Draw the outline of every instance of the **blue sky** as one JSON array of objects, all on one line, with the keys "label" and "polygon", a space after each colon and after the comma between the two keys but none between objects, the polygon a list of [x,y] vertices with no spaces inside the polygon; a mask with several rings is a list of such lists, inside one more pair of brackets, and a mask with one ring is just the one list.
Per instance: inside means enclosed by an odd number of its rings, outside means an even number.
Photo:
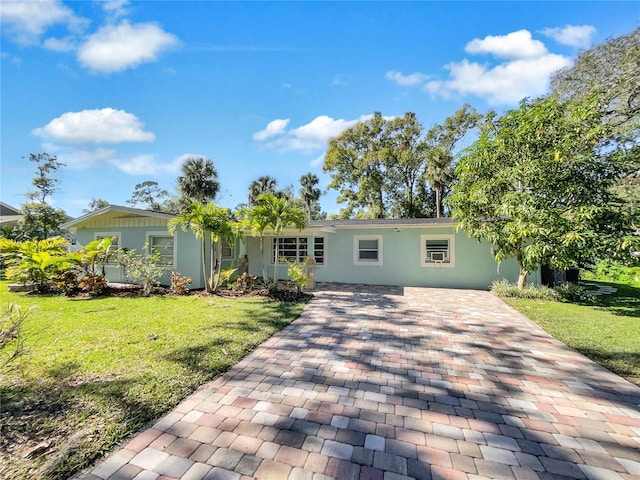
[{"label": "blue sky", "polygon": [[[29,1],[16,2],[1,0],[1,200],[19,207],[30,188],[35,169],[27,159],[30,153],[47,152],[67,164],[59,173],[60,189],[50,203],[77,217],[93,197],[124,205],[137,183],[152,179],[171,192],[185,155],[202,155],[215,161],[222,189],[216,202],[231,208],[246,200],[247,186],[260,175],[272,175],[282,187],[292,184],[297,191],[301,174],[315,172],[325,188],[330,177],[322,172],[322,160],[328,139],[377,110],[387,117],[413,111],[426,128],[440,122],[467,102],[482,112],[513,108],[523,96],[540,96],[547,91],[550,74],[570,64],[582,49],[640,27],[640,2],[229,2],[197,1],[129,2],[124,0],[95,2]],[[338,212],[334,192],[321,199],[325,212]]]}]

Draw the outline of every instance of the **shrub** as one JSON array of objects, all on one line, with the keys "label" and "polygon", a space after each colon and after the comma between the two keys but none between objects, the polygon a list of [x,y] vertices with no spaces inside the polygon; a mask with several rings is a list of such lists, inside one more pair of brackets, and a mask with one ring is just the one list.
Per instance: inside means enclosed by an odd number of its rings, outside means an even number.
[{"label": "shrub", "polygon": [[[121,263],[124,265],[128,276],[133,282],[142,286],[143,291],[143,295],[148,296],[150,295],[155,285],[159,284],[160,280],[166,271],[166,267],[161,264],[161,253],[155,250],[151,253],[136,254],[134,249],[125,253],[122,257]],[[145,244],[143,248],[146,250],[148,249],[148,244]]]},{"label": "shrub", "polygon": [[188,285],[192,284],[192,279],[189,277],[181,275],[180,272],[172,271],[171,276],[171,284],[170,289],[173,294],[178,295],[185,295],[188,291]]},{"label": "shrub", "polygon": [[554,291],[559,295],[560,299],[566,301],[570,302],[585,301],[594,301],[595,299],[594,295],[587,289],[583,286],[573,283],[564,283],[554,287]]},{"label": "shrub", "polygon": [[235,285],[235,289],[246,291],[251,290],[254,288],[256,280],[256,276],[249,274],[245,272],[236,279]]},{"label": "shrub", "polygon": [[90,272],[84,274],[77,285],[85,292],[92,296],[100,294],[107,286],[107,280],[105,276],[101,274]]},{"label": "shrub", "polygon": [[221,285],[227,287],[233,282],[233,277],[238,269],[234,267],[230,267],[228,268],[222,269],[216,274],[216,278],[214,284],[217,285]]},{"label": "shrub", "polygon": [[640,265],[632,266],[627,266],[610,261],[600,261],[594,267],[591,272],[587,271],[582,275],[586,279],[621,282],[633,285],[633,284],[640,285]]},{"label": "shrub", "polygon": [[519,289],[516,284],[511,284],[505,279],[492,282],[491,291],[495,294],[502,297],[507,297],[533,299],[549,300],[553,301],[559,299],[560,295],[551,288],[544,286],[529,285],[522,289]]},{"label": "shrub", "polygon": [[79,284],[80,280],[79,272],[75,269],[71,269],[66,271],[58,273],[53,279],[53,283],[56,289],[57,290],[62,292],[66,296],[72,296],[76,294],[81,288]]},{"label": "shrub", "polygon": [[293,262],[290,262],[283,258],[286,263],[288,267],[287,273],[290,278],[289,283],[295,286],[297,293],[302,293],[307,282],[306,268],[307,264],[307,260],[301,263],[297,261]]}]

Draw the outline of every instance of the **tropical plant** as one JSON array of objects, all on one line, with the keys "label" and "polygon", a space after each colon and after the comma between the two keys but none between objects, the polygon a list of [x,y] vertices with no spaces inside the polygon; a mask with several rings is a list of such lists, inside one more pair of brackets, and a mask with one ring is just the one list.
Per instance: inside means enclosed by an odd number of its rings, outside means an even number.
[{"label": "tropical plant", "polygon": [[286,263],[288,268],[287,273],[290,279],[290,283],[295,287],[298,294],[302,293],[306,285],[308,280],[306,272],[306,269],[308,261],[308,257],[301,263],[298,261],[288,261],[283,258]]},{"label": "tropical plant", "polygon": [[130,250],[123,255],[123,261],[127,266],[127,273],[133,282],[142,286],[144,296],[149,296],[152,292],[154,286],[158,285],[160,280],[166,272],[166,268],[161,262],[161,253],[155,249],[151,253],[147,253],[149,248],[148,242],[144,244],[143,249],[145,253],[137,254],[135,250]]},{"label": "tropical plant", "polygon": [[319,178],[314,173],[307,173],[300,178],[301,189],[300,190],[300,195],[305,204],[308,215],[308,221],[311,221],[312,217],[312,207],[319,199],[322,193],[320,189],[315,186],[319,183]]},{"label": "tropical plant", "polygon": [[179,272],[173,271],[171,273],[171,283],[170,290],[173,294],[178,295],[185,295],[188,291],[188,285],[192,284],[192,279],[189,277],[181,275]]},{"label": "tropical plant", "polygon": [[[277,290],[279,255],[278,249],[279,239],[284,229],[290,227],[294,227],[301,231],[306,226],[306,215],[303,209],[293,206],[286,198],[279,198],[272,194],[262,194],[258,199],[258,204],[247,212],[253,229],[260,236],[261,248],[261,258],[263,274],[263,279],[269,284],[270,289]],[[267,279],[266,272],[264,266],[264,233],[267,228],[274,233],[274,273],[272,279]]]},{"label": "tropical plant", "polygon": [[[221,267],[221,253],[222,241],[225,240],[229,243],[233,243],[235,233],[229,210],[210,203],[204,205],[197,202],[192,202],[178,215],[169,221],[168,229],[171,234],[175,235],[176,228],[180,227],[184,231],[190,231],[200,240],[203,277],[206,292],[217,289],[216,274]],[[210,265],[207,271],[206,258],[206,237],[210,233]]]},{"label": "tropical plant", "polygon": [[24,242],[17,242],[4,238],[0,238],[0,253],[8,267],[5,273],[10,280],[33,283],[39,291],[45,291],[53,287],[53,280],[56,275],[72,267],[72,263],[66,253],[68,243],[63,237],[56,237],[43,240],[28,240]]},{"label": "tropical plant", "polygon": [[276,195],[277,191],[277,181],[275,178],[268,176],[260,176],[255,180],[250,183],[248,190],[248,206],[251,207],[256,206],[258,199],[262,194],[269,193]]},{"label": "tropical plant", "polygon": [[204,204],[214,200],[219,190],[219,183],[217,179],[218,173],[212,160],[202,157],[191,157],[186,159],[181,168],[182,175],[178,177],[177,182],[178,190],[183,197],[193,202]]}]

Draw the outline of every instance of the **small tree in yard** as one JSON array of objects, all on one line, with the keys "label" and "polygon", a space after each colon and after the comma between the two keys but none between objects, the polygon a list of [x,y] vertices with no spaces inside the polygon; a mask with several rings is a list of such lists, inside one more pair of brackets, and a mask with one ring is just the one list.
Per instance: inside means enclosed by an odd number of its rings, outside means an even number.
[{"label": "small tree in yard", "polygon": [[[123,254],[122,263],[126,265],[127,274],[133,282],[142,286],[143,290],[143,295],[148,296],[152,293],[153,287],[158,284],[163,275],[166,273],[166,269],[161,263],[161,253],[155,250],[150,253],[137,254],[134,249]],[[146,252],[149,249],[148,244],[145,244],[143,248]]]},{"label": "small tree in yard", "polygon": [[49,290],[53,284],[53,278],[59,273],[70,268],[72,263],[66,253],[67,241],[60,237],[41,240],[32,239],[21,243],[4,238],[0,238],[0,253],[8,266],[6,273],[9,280],[33,283],[39,291]]},{"label": "small tree in yard", "polygon": [[[279,198],[272,194],[264,194],[258,197],[258,204],[247,212],[255,232],[260,235],[261,247],[261,257],[263,263],[264,243],[264,233],[266,229],[272,230],[275,236],[274,239],[275,250],[274,271],[273,277],[270,281],[272,289],[277,290],[279,256],[278,245],[278,241],[284,229],[288,227],[294,227],[301,231],[306,224],[306,212],[302,209],[294,206],[285,198]],[[265,272],[264,265],[263,266],[263,272]]]},{"label": "small tree in yard", "polygon": [[620,209],[618,201],[609,188],[625,171],[630,158],[626,149],[617,148],[608,141],[608,126],[601,122],[601,110],[593,96],[579,102],[560,103],[554,97],[532,101],[524,100],[518,109],[509,111],[499,118],[489,117],[482,127],[479,139],[465,153],[456,167],[457,180],[448,203],[460,225],[472,237],[486,240],[491,244],[497,261],[515,257],[519,267],[518,287],[524,288],[528,274],[544,262],[556,268],[565,268],[587,259],[624,251],[628,248],[633,220]]}]

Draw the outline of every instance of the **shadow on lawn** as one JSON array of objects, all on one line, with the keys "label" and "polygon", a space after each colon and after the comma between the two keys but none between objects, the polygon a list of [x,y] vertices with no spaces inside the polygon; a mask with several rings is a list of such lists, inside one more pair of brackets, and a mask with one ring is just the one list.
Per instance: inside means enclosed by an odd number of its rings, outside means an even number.
[{"label": "shadow on lawn", "polygon": [[604,310],[616,315],[632,317],[640,317],[640,287],[622,284],[597,281],[587,281],[589,283],[616,288],[616,292],[612,294],[607,294],[596,297],[594,301],[575,302],[576,304],[590,306]]}]

